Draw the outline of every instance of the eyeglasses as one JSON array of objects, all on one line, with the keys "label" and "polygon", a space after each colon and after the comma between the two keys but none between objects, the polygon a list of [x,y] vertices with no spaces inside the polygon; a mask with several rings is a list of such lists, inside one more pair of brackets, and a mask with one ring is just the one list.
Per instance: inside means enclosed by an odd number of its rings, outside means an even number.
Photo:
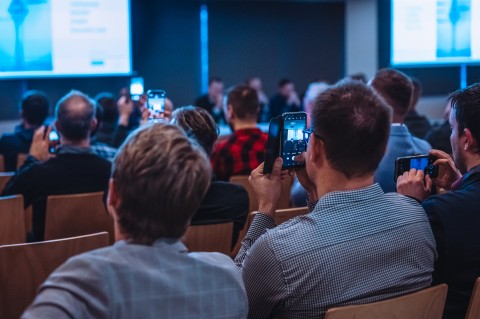
[{"label": "eyeglasses", "polygon": [[304,129],[306,130],[302,130],[303,134],[304,134],[304,138],[306,142],[307,143],[308,143],[311,135],[312,134],[317,138],[321,140],[321,141],[325,143],[325,139],[316,133],[311,129]]}]

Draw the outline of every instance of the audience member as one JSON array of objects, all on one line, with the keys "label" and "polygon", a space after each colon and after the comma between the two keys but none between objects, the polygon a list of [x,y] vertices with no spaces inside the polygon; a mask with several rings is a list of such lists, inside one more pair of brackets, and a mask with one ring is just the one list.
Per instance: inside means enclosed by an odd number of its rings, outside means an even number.
[{"label": "audience member", "polygon": [[43,240],[45,219],[46,202],[48,195],[68,194],[103,191],[107,189],[111,163],[97,156],[90,148],[89,135],[96,125],[94,102],[86,95],[78,91],[72,91],[62,98],[56,106],[56,114],[55,127],[59,134],[61,143],[54,157],[49,152],[48,134],[52,128],[40,127],[35,132],[27,160],[5,187],[2,195],[23,194],[25,207],[32,205],[33,211],[33,240]]},{"label": "audience member", "polygon": [[211,169],[205,154],[176,126],[167,124],[151,124],[141,128],[131,135],[121,148],[114,162],[109,186],[108,209],[114,219],[117,243],[109,247],[85,253],[70,259],[53,273],[40,288],[38,296],[21,318],[195,318],[246,318],[248,303],[240,274],[229,257],[218,253],[190,253],[180,240],[187,229],[192,216],[197,210],[210,183]]},{"label": "audience member", "polygon": [[270,99],[269,106],[269,110],[270,112],[268,120],[272,118],[282,114],[285,112],[295,112],[301,110],[301,103],[295,88],[294,84],[291,80],[287,79],[281,79],[278,85],[278,92]]},{"label": "audience member", "polygon": [[[234,231],[232,239],[232,246],[236,243],[239,231],[243,228],[245,224],[249,206],[249,201],[248,194],[243,187],[228,182],[218,181],[213,177],[209,188],[199,208],[192,218],[191,225],[197,225],[214,224],[230,222],[234,222]],[[177,125],[184,129],[188,136],[193,137],[202,147],[208,156],[211,156],[215,142],[218,136],[217,126],[210,114],[204,109],[191,106],[185,106],[174,111],[172,118],[172,123]]]},{"label": "audience member", "polygon": [[432,128],[432,130],[426,135],[425,139],[431,144],[433,149],[441,150],[449,154],[452,154],[452,150],[450,140],[451,128],[449,120],[451,109],[450,101],[449,103],[448,101],[444,114],[445,121],[440,125]]},{"label": "audience member", "polygon": [[95,136],[97,141],[112,146],[112,138],[117,124],[118,118],[118,113],[116,100],[113,94],[106,92],[98,94],[95,98],[96,103],[97,119],[98,121],[98,114],[102,115],[101,119],[101,123],[98,128]]},{"label": "audience member", "polygon": [[102,128],[104,123],[103,121],[104,115],[104,111],[102,107],[96,102],[95,109],[95,117],[97,122],[95,127],[92,131],[90,135],[90,147],[93,152],[99,156],[111,162],[117,153],[117,149],[110,146],[104,143],[99,141],[97,138],[99,128]]},{"label": "audience member", "polygon": [[420,82],[418,79],[411,77],[411,79],[413,86],[413,91],[410,109],[405,118],[404,123],[408,128],[412,135],[419,138],[425,138],[426,134],[430,131],[431,125],[429,121],[426,116],[419,114],[416,109],[417,104],[422,92],[422,87]]},{"label": "audience member", "polygon": [[245,82],[245,84],[256,91],[258,96],[259,103],[260,109],[257,118],[257,122],[268,122],[269,119],[267,119],[268,115],[268,105],[269,101],[267,95],[264,93],[261,79],[256,76],[248,78]]},{"label": "audience member", "polygon": [[194,105],[202,108],[207,110],[211,114],[214,119],[216,123],[224,123],[223,102],[223,96],[224,84],[222,79],[218,77],[213,77],[209,79],[208,90],[207,94],[201,96],[195,100]]},{"label": "audience member", "polygon": [[256,121],[259,108],[258,97],[256,91],[244,85],[240,85],[231,90],[228,95],[227,102],[226,119],[234,133],[227,139],[216,144],[211,160],[215,175],[220,180],[228,181],[231,176],[236,175],[249,175],[252,170],[264,161],[265,153],[265,146],[268,138],[268,134],[262,132],[257,126]]},{"label": "audience member", "polygon": [[281,175],[282,159],[277,157],[272,174],[262,175],[263,164],[252,172],[250,180],[259,201],[259,208],[235,261],[242,272],[249,300],[249,318],[322,318],[326,310],[333,306],[373,302],[398,296],[430,286],[434,260],[436,256],[434,238],[424,211],[417,201],[395,193],[384,193],[379,185],[374,183],[374,173],[384,153],[387,143],[391,117],[389,108],[369,87],[357,81],[346,81],[335,85],[319,96],[313,109],[311,133],[307,152],[296,158],[300,161],[304,160],[307,167],[297,170],[300,182],[308,192],[310,214],[290,220],[276,227],[274,220],[276,205],[281,194]]},{"label": "audience member", "polygon": [[394,172],[395,160],[399,157],[417,154],[427,154],[431,148],[430,144],[426,141],[412,136],[407,127],[403,123],[411,104],[413,85],[409,77],[397,70],[391,69],[381,69],[376,74],[370,84],[374,89],[385,101],[393,110],[392,124],[390,130],[390,135],[386,152],[375,174],[375,179],[380,185],[385,192],[395,192],[395,187]]},{"label": "audience member", "polygon": [[356,72],[358,73],[351,74],[349,77],[350,79],[362,82],[362,83],[367,84],[367,75],[365,73],[361,72]]},{"label": "audience member", "polygon": [[[398,192],[422,201],[423,206],[430,220],[431,226],[436,240],[438,255],[433,276],[434,283],[446,283],[448,287],[448,293],[443,319],[465,318],[470,297],[476,278],[480,277],[480,243],[478,236],[480,225],[480,86],[479,82],[464,89],[451,94],[449,98],[452,108],[449,119],[452,130],[450,139],[453,152],[453,159],[443,151],[432,150],[431,154],[437,158],[435,164],[439,169],[439,176],[432,179],[422,171],[411,170],[399,178],[397,184]],[[448,191],[441,194],[429,197],[432,185]]]},{"label": "audience member", "polygon": [[28,91],[24,94],[20,103],[20,109],[21,123],[15,127],[14,133],[4,134],[0,139],[0,152],[4,157],[5,171],[15,171],[17,166],[17,156],[21,153],[28,153],[33,137],[34,132],[39,126],[43,124],[47,117],[49,112],[49,102],[47,96],[44,92],[36,90]]}]

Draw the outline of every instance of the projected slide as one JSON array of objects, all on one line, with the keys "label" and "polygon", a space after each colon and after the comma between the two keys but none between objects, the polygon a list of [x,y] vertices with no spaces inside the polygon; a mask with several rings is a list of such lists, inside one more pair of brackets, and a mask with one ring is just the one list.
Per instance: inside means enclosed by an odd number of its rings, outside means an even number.
[{"label": "projected slide", "polygon": [[392,0],[392,38],[391,65],[435,64],[480,63],[480,0]]},{"label": "projected slide", "polygon": [[131,74],[129,0],[1,0],[0,5],[0,78],[90,75],[100,75]]}]

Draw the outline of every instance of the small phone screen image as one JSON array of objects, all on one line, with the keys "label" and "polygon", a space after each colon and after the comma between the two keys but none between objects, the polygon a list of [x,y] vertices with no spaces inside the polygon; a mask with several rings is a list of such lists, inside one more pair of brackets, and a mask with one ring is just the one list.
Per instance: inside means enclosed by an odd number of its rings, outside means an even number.
[{"label": "small phone screen image", "polygon": [[49,153],[53,154],[55,153],[57,148],[60,143],[60,141],[59,136],[57,132],[52,130],[49,134],[48,138],[49,140]]},{"label": "small phone screen image", "polygon": [[306,116],[303,112],[298,114],[290,114],[285,116],[284,120],[283,141],[282,149],[283,167],[292,167],[298,165],[298,163],[294,161],[295,157],[305,151],[307,146],[307,133],[304,132],[306,128]]},{"label": "small phone screen image", "polygon": [[147,92],[148,101],[147,104],[149,109],[155,114],[163,113],[165,109],[165,91],[161,90],[153,90]]},{"label": "small phone screen image", "polygon": [[144,85],[143,78],[132,78],[130,84],[130,94],[133,100],[137,100],[138,101],[140,97],[144,92]]},{"label": "small phone screen image", "polygon": [[410,169],[423,170],[428,166],[428,157],[419,157],[417,158],[412,158],[410,161]]}]

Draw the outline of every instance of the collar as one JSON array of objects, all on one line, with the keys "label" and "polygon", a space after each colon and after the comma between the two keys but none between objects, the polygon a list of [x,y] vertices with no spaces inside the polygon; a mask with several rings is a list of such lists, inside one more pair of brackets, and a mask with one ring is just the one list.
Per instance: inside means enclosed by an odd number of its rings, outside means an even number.
[{"label": "collar", "polygon": [[[161,249],[166,249],[176,251],[180,253],[188,252],[188,250],[184,243],[179,239],[175,238],[159,238],[150,246],[155,247]],[[117,246],[132,245],[139,245],[127,240],[120,240],[122,241],[118,241],[113,245]],[[148,246],[146,245],[141,245],[144,246]]]},{"label": "collar", "polygon": [[90,147],[80,147],[68,145],[60,145],[57,150],[57,154],[95,154]]},{"label": "collar", "polygon": [[464,186],[465,184],[472,176],[477,174],[480,173],[480,165],[478,165],[469,170],[469,171],[456,181],[452,184],[451,189],[453,190],[457,190]]},{"label": "collar", "polygon": [[404,126],[403,125],[402,123],[392,123],[391,126],[393,127],[394,126],[398,126],[396,127],[400,126]]},{"label": "collar", "polygon": [[263,132],[257,127],[253,128],[247,128],[235,130],[234,134],[237,135],[245,135],[258,134]]},{"label": "collar", "polygon": [[328,193],[321,197],[317,203],[315,207],[314,211],[321,211],[340,205],[347,203],[349,204],[364,201],[373,198],[383,196],[384,192],[377,182],[369,186],[362,188],[353,190],[343,191],[336,191]]}]

